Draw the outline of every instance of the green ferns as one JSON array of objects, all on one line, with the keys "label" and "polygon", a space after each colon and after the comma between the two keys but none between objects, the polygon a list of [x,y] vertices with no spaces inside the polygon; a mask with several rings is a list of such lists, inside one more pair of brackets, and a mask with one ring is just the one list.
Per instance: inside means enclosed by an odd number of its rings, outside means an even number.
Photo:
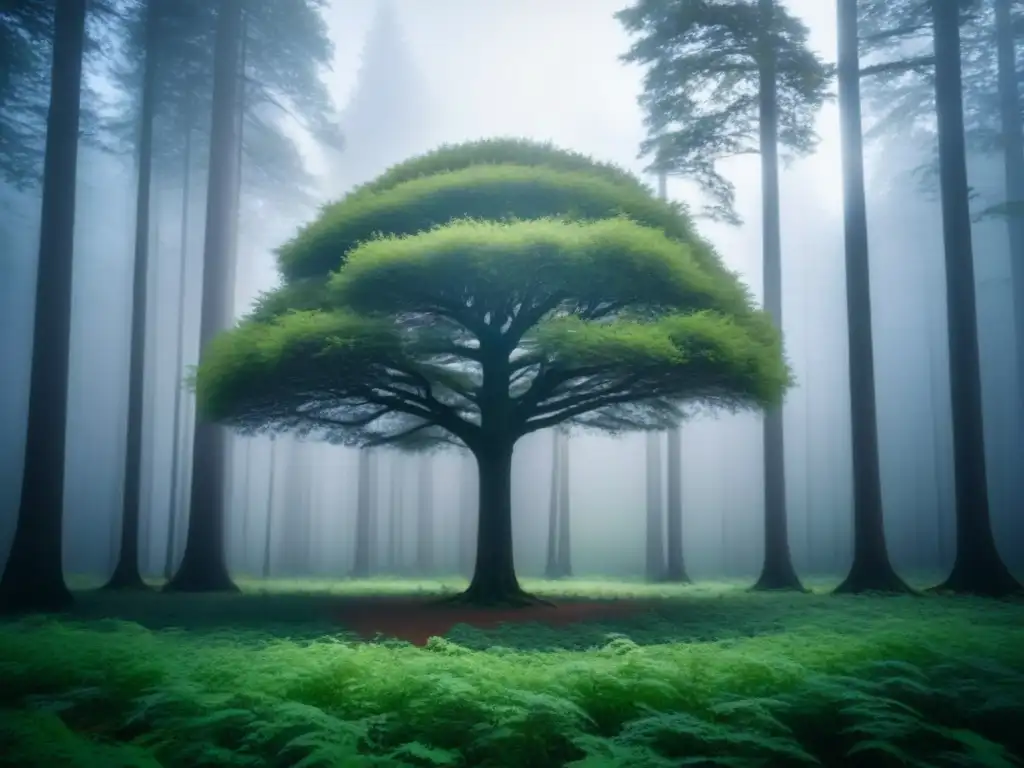
[{"label": "green ferns", "polygon": [[[815,596],[751,596],[734,589],[709,596],[667,601],[647,619],[617,620],[616,633],[590,649],[551,651],[528,650],[539,628],[513,626],[488,632],[459,627],[451,639],[433,638],[424,649],[393,641],[362,643],[331,638],[290,640],[238,629],[230,633],[150,631],[128,622],[87,625],[35,619],[0,626],[0,766],[231,766],[361,766],[483,768],[667,768],[671,766],[914,766],[1019,766],[1024,747],[1019,717],[1024,704],[1024,606],[938,597],[889,599]],[[667,642],[666,631],[712,635],[746,621],[750,635],[713,641]],[[577,630],[571,627],[551,631],[567,641]],[[191,597],[197,611],[210,611],[202,597]]]}]

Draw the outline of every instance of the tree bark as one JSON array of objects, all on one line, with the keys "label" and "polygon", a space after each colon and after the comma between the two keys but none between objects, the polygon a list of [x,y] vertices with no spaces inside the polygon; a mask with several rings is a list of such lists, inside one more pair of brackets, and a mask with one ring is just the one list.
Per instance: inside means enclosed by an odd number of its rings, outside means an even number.
[{"label": "tree bark", "polygon": [[559,522],[557,556],[557,564],[559,578],[568,578],[572,576],[571,557],[571,537],[569,453],[569,444],[568,433],[562,429],[556,429],[559,454],[559,479],[558,516]]},{"label": "tree bark", "polygon": [[417,571],[423,575],[431,573],[434,567],[433,538],[434,534],[433,505],[433,463],[430,454],[425,454],[418,457],[417,551]]},{"label": "tree bark", "polygon": [[976,306],[963,110],[959,17],[958,3],[932,2],[935,61],[935,77],[941,196],[946,273],[950,379],[953,420],[954,473],[956,490],[956,556],[951,574],[937,589],[988,596],[1003,596],[1021,591],[1021,586],[1011,575],[997,549],[992,532],[987,483]]},{"label": "tree bark", "polygon": [[25,456],[19,513],[10,552],[0,582],[0,609],[7,612],[66,610],[74,600],[63,579],[62,555],[64,483],[73,263],[77,163],[86,0],[64,0],[55,7],[51,86],[44,160],[40,239],[35,298],[33,349]]},{"label": "tree bark", "polygon": [[370,560],[371,534],[370,518],[371,514],[371,486],[373,479],[371,449],[360,449],[358,460],[358,493],[356,522],[354,560],[351,574],[352,578],[369,578],[371,566]]},{"label": "tree bark", "polygon": [[[778,113],[775,50],[773,43],[774,0],[758,0],[761,22],[758,60],[759,76],[759,137],[762,179],[762,214],[764,306],[780,330],[783,326],[782,306],[780,212],[778,157]],[[779,406],[767,411],[764,417],[764,559],[761,574],[754,586],[755,590],[804,590],[792,564],[788,539],[785,476],[783,409]]]},{"label": "tree bark", "polygon": [[265,525],[264,547],[261,571],[261,577],[265,580],[270,578],[272,567],[272,546],[274,499],[276,467],[276,438],[271,435],[268,475],[268,484]]},{"label": "tree bark", "polygon": [[859,73],[857,0],[839,0],[837,21],[840,128],[843,159],[844,211],[850,391],[854,507],[853,512],[854,544],[853,563],[848,576],[836,589],[836,593],[857,593],[866,591],[909,592],[909,588],[892,567],[886,547],[879,462],[874,373],[867,220],[864,178]]},{"label": "tree bark", "polygon": [[646,436],[646,532],[645,577],[647,581],[654,582],[662,580],[665,572],[664,528],[662,506],[662,476],[660,443],[661,433],[649,432]]},{"label": "tree bark", "polygon": [[550,481],[549,517],[548,524],[545,575],[546,579],[557,579],[559,575],[558,553],[557,549],[558,537],[559,503],[559,483],[560,475],[559,468],[561,456],[559,435],[557,430],[552,430],[552,457]]},{"label": "tree bark", "polygon": [[127,435],[119,556],[114,571],[104,588],[110,590],[148,590],[139,570],[139,546],[143,432],[148,283],[153,131],[156,103],[158,48],[160,44],[160,0],[148,0],[146,7],[146,45],[141,106],[141,121],[136,210],[129,373]]},{"label": "tree bark", "polygon": [[691,583],[685,565],[683,550],[683,528],[682,483],[681,473],[682,465],[681,426],[677,425],[668,431],[667,442],[667,560],[664,580],[673,583]]},{"label": "tree bark", "polygon": [[[200,359],[213,338],[232,324],[232,299],[230,239],[233,185],[234,121],[238,85],[237,66],[239,55],[242,9],[240,0],[223,0],[218,9],[206,226],[202,304],[200,322]],[[164,589],[194,592],[239,590],[228,574],[224,541],[226,432],[223,427],[210,423],[197,423],[194,438],[191,502],[185,551],[180,568]]]}]

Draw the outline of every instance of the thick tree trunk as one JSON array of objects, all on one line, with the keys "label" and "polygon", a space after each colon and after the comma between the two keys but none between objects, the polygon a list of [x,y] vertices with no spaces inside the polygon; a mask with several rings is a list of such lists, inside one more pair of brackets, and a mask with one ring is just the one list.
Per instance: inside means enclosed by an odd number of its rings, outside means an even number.
[{"label": "thick tree trunk", "polygon": [[991,527],[985,457],[979,351],[963,111],[959,17],[958,4],[932,2],[934,39],[936,99],[946,277],[956,499],[957,553],[951,574],[937,589],[991,596],[1001,596],[1021,591],[1021,585],[1012,577],[997,549]]},{"label": "thick tree trunk", "polygon": [[552,430],[552,457],[550,481],[549,514],[547,539],[545,577],[549,579],[555,579],[559,577],[559,570],[557,546],[558,542],[559,498],[559,483],[560,475],[559,468],[561,456],[559,435],[557,430]]},{"label": "thick tree trunk", "polygon": [[[213,338],[232,324],[232,268],[230,262],[230,219],[233,193],[234,121],[238,85],[237,66],[239,55],[242,9],[240,0],[224,0],[219,6],[217,22],[210,161],[208,188],[202,305],[200,323],[200,359]],[[227,570],[224,533],[226,434],[224,428],[212,423],[197,423],[194,436],[192,488],[187,540],[181,567],[165,588],[176,591],[238,591]]]},{"label": "thick tree trunk", "polygon": [[358,476],[357,505],[354,558],[351,574],[352,578],[368,578],[371,570],[370,554],[371,544],[371,505],[372,493],[371,486],[374,480],[373,473],[371,449],[360,449],[358,460]]},{"label": "thick tree trunk", "polygon": [[148,0],[146,7],[146,45],[141,110],[133,279],[129,372],[127,435],[119,557],[113,573],[104,588],[119,590],[145,590],[149,587],[142,579],[139,567],[139,541],[143,437],[144,399],[149,255],[153,128],[156,105],[156,80],[160,34],[160,0]]},{"label": "thick tree trunk", "polygon": [[645,577],[647,581],[654,582],[662,580],[665,573],[664,527],[662,507],[662,474],[660,445],[661,433],[649,432],[646,436],[646,528]]},{"label": "thick tree trunk", "polygon": [[272,567],[272,540],[274,516],[274,502],[276,467],[276,438],[271,435],[268,475],[268,485],[265,524],[264,546],[261,570],[261,577],[265,580],[270,578]]},{"label": "thick tree trunk", "polygon": [[433,505],[433,466],[432,457],[428,454],[418,456],[417,550],[416,566],[419,573],[425,575],[433,572],[434,564],[433,538],[434,534]]},{"label": "thick tree trunk", "polygon": [[692,583],[685,568],[683,550],[683,519],[682,496],[682,465],[681,426],[677,425],[668,431],[667,444],[667,560],[664,580],[673,583]]},{"label": "thick tree trunk", "polygon": [[560,578],[568,578],[572,576],[571,558],[571,537],[569,451],[569,443],[568,434],[565,430],[556,429],[559,454],[559,480],[558,489],[559,521],[557,555],[557,570]]},{"label": "thick tree trunk", "polygon": [[11,550],[0,579],[0,609],[9,612],[63,610],[74,602],[63,578],[62,549],[65,454],[71,312],[77,160],[86,0],[66,0],[56,5],[52,59],[51,88],[44,161],[40,239],[34,317],[33,352],[26,445],[20,504]]},{"label": "thick tree trunk", "polygon": [[843,163],[846,270],[854,505],[853,515],[854,541],[853,565],[847,577],[836,589],[837,593],[870,591],[907,592],[909,588],[892,567],[886,547],[879,463],[874,375],[868,245],[859,84],[859,67],[856,0],[838,0],[838,65],[840,121]]},{"label": "thick tree trunk", "polygon": [[[761,39],[758,58],[759,74],[759,137],[762,171],[764,307],[781,331],[782,325],[781,253],[778,163],[778,115],[775,55],[772,36],[774,9],[773,0],[758,0],[761,17]],[[793,566],[788,539],[785,476],[783,412],[781,406],[770,410],[764,416],[764,559],[761,574],[753,589],[761,590],[803,590]]]},{"label": "thick tree trunk", "polygon": [[540,602],[522,590],[515,574],[512,530],[511,479],[513,444],[481,446],[475,453],[479,474],[479,517],[476,561],[473,576],[467,590],[454,599],[477,605],[523,605]]}]

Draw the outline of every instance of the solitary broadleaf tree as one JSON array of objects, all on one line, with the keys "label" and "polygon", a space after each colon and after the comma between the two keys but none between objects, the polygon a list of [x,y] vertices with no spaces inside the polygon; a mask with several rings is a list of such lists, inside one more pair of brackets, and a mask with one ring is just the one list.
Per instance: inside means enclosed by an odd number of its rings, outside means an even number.
[{"label": "solitary broadleaf tree", "polygon": [[477,558],[469,589],[456,599],[476,603],[524,604],[533,601],[518,585],[513,559],[511,489],[512,452],[517,441],[528,433],[562,424],[614,433],[667,428],[691,405],[739,409],[777,406],[791,381],[777,330],[707,243],[697,235],[683,207],[660,200],[626,171],[547,146],[512,140],[491,140],[444,148],[400,164],[330,207],[278,251],[284,286],[262,298],[253,314],[207,347],[195,378],[202,417],[251,431],[293,431],[353,445],[388,445],[419,450],[451,443],[468,449],[475,457],[479,479]]}]

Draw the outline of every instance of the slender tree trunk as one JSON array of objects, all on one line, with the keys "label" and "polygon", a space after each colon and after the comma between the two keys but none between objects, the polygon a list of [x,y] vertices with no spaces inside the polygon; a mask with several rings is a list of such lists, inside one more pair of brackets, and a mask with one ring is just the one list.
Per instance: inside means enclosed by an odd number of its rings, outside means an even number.
[{"label": "slender tree trunk", "polygon": [[550,496],[545,575],[546,579],[555,579],[559,577],[557,548],[559,509],[559,496],[560,462],[561,456],[559,435],[557,430],[552,430],[552,452]]},{"label": "slender tree trunk", "polygon": [[559,523],[557,561],[558,574],[560,578],[567,578],[572,576],[571,555],[570,481],[569,450],[569,437],[567,431],[560,429],[556,429],[559,454]]},{"label": "slender tree trunk", "polygon": [[395,454],[392,459],[391,468],[389,510],[385,567],[388,573],[396,573],[397,556],[396,539],[398,520],[398,510],[401,496],[400,473],[400,454]]},{"label": "slender tree trunk", "polygon": [[358,492],[355,539],[354,563],[351,573],[352,578],[368,578],[370,574],[371,524],[370,526],[373,473],[371,449],[360,449],[358,460]]},{"label": "slender tree trunk", "polygon": [[[235,138],[233,127],[238,84],[237,69],[239,54],[242,9],[240,0],[223,0],[219,5],[216,38],[210,161],[208,185],[203,290],[200,324],[200,362],[211,340],[232,324],[231,297],[230,221],[233,186],[232,165]],[[192,488],[187,540],[181,567],[165,588],[177,591],[238,591],[227,570],[224,542],[226,432],[223,427],[210,423],[197,423],[194,435]]]},{"label": "slender tree trunk", "polygon": [[66,0],[56,5],[50,95],[44,163],[39,254],[36,283],[33,347],[26,446],[20,504],[14,537],[0,583],[0,608],[6,612],[63,610],[74,601],[63,579],[62,555],[64,483],[74,237],[76,180],[86,0]]},{"label": "slender tree trunk", "polygon": [[656,432],[647,432],[646,437],[646,533],[645,576],[647,581],[655,582],[661,580],[665,573],[664,528],[662,505],[662,473],[660,444],[661,434]]},{"label": "slender tree trunk", "polygon": [[692,583],[685,568],[683,549],[683,517],[681,472],[682,466],[681,426],[676,426],[669,430],[667,440],[667,460],[668,466],[667,483],[667,561],[664,580],[673,583]]},{"label": "slender tree trunk", "polygon": [[171,482],[168,509],[168,523],[164,568],[165,579],[170,580],[173,576],[177,546],[177,521],[179,517],[179,464],[182,452],[181,418],[184,383],[185,309],[187,269],[191,180],[192,112],[192,102],[190,98],[186,104],[186,131],[183,152],[182,179],[181,221],[179,253],[178,296],[176,320],[178,324],[177,344],[175,366],[175,381],[172,434]]},{"label": "slender tree trunk", "polygon": [[886,547],[880,475],[874,376],[871,303],[859,80],[857,0],[838,0],[838,74],[841,140],[843,156],[844,206],[850,393],[854,506],[853,512],[854,550],[851,571],[835,592],[856,593],[866,591],[907,592],[909,588],[892,567]]},{"label": "slender tree trunk", "polygon": [[434,567],[434,553],[433,549],[434,527],[433,500],[433,463],[432,458],[428,453],[418,457],[418,517],[417,540],[417,569],[419,573],[425,575],[431,573]]},{"label": "slender tree trunk", "polygon": [[[780,213],[778,167],[778,113],[775,50],[773,38],[774,20],[774,0],[757,0],[761,16],[761,36],[759,56],[759,139],[762,164],[763,254],[764,306],[780,330],[783,326],[782,307]],[[758,590],[804,590],[792,564],[788,538],[786,500],[783,408],[779,406],[768,410],[764,418],[764,559],[761,575],[753,587]]]},{"label": "slender tree trunk", "polygon": [[272,566],[272,541],[274,514],[274,501],[276,466],[276,438],[271,436],[268,476],[268,485],[265,524],[264,546],[261,573],[261,577],[265,580],[270,578]]},{"label": "slender tree trunk", "polygon": [[476,502],[477,494],[473,484],[475,467],[471,461],[473,454],[467,454],[460,457],[460,506],[461,526],[460,531],[461,565],[462,571],[467,577],[471,577],[474,569],[475,548],[477,536],[478,518],[478,511]]},{"label": "slender tree trunk", "polygon": [[160,34],[160,0],[147,0],[144,75],[142,94],[133,279],[129,374],[127,436],[120,544],[117,564],[105,588],[121,590],[148,590],[139,570],[139,542],[143,435],[147,310],[148,249],[150,236],[150,208],[152,164],[153,127],[156,105],[156,80]]},{"label": "slender tree trunk", "polygon": [[249,530],[251,499],[250,483],[252,438],[246,439],[243,457],[243,476],[241,494],[242,501],[241,506],[242,524],[239,560],[239,566],[242,571],[247,573],[249,546]]},{"label": "slender tree trunk", "polygon": [[974,274],[964,128],[958,3],[933,2],[932,7],[934,36],[936,99],[946,276],[956,500],[957,553],[951,574],[937,589],[999,597],[1020,591],[1021,587],[1009,572],[998,551],[992,534],[987,483]]}]

